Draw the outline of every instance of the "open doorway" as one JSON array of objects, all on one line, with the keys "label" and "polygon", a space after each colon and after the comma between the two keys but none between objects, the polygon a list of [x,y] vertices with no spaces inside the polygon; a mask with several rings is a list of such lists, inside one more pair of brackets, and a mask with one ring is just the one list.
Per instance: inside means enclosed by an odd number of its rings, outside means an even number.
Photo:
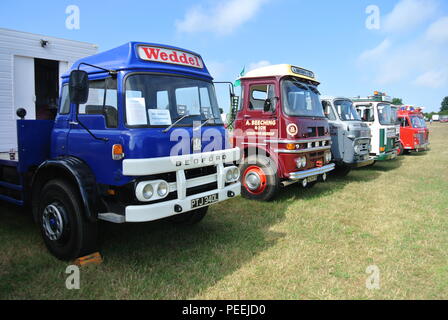
[{"label": "open doorway", "polygon": [[59,61],[34,58],[35,76],[35,93],[36,99],[35,103],[36,111],[36,120],[51,120],[55,119],[57,112],[59,92]]}]

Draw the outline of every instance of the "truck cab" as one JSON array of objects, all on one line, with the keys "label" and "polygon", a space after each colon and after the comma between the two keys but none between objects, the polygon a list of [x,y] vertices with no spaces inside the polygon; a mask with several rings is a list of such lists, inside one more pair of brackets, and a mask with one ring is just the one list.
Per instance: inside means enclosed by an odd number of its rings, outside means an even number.
[{"label": "truck cab", "polygon": [[357,168],[370,165],[375,161],[369,155],[371,148],[371,133],[368,125],[362,121],[353,105],[353,103],[349,98],[341,97],[322,97],[322,103],[325,114],[329,122],[330,128],[330,133],[332,141],[331,149],[333,161],[336,165],[335,174],[344,175],[348,174],[352,168]]},{"label": "truck cab", "polygon": [[333,170],[335,166],[331,161],[331,140],[328,123],[323,111],[317,88],[319,84],[312,71],[286,64],[258,68],[249,72],[240,78],[242,94],[239,108],[236,113],[233,128],[233,137],[234,145],[240,149],[242,160],[240,164],[242,188],[242,195],[247,198],[265,201],[272,199],[278,191],[279,187],[298,182],[304,187],[310,187],[319,181],[326,181],[327,173]]},{"label": "truck cab", "polygon": [[396,124],[397,120],[397,109],[392,106],[390,97],[383,93],[375,91],[373,96],[370,96],[366,98],[357,97],[352,99],[355,107],[362,121],[367,124],[371,130],[371,143],[372,147],[370,153],[371,156],[374,161],[383,161],[397,158],[399,142],[399,128]]},{"label": "truck cab", "polygon": [[429,149],[429,130],[424,119],[421,108],[415,108],[411,106],[399,106],[398,117],[398,121],[400,125],[400,136],[399,155],[406,154],[412,151],[425,151]]},{"label": "truck cab", "polygon": [[[0,198],[21,205],[29,203],[49,251],[57,257],[66,260],[90,253],[96,247],[97,221],[102,220],[117,223],[151,221],[166,218],[178,223],[196,223],[204,217],[210,205],[240,195],[239,169],[232,164],[240,158],[239,148],[230,148],[219,110],[212,79],[200,55],[187,50],[159,44],[131,42],[119,47],[75,62],[70,72],[63,76],[58,112],[55,121],[24,120],[24,110],[19,110],[18,130],[19,152],[17,156],[0,162],[0,181],[8,175],[14,176],[12,180],[0,182]],[[17,170],[11,174],[11,167]]]}]

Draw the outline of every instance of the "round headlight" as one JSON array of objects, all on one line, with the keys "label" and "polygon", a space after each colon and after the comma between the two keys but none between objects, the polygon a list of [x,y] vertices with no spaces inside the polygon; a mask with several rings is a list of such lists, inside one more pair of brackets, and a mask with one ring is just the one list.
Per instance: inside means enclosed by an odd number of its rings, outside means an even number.
[{"label": "round headlight", "polygon": [[226,180],[227,182],[231,182],[233,178],[233,175],[232,170],[227,170],[226,175]]},{"label": "round headlight", "polygon": [[240,173],[239,169],[238,168],[234,168],[233,173],[233,178],[235,181],[239,179]]},{"label": "round headlight", "polygon": [[301,163],[302,167],[306,167],[307,163],[307,161],[306,157],[302,157]]},{"label": "round headlight", "polygon": [[142,194],[145,199],[150,199],[153,195],[154,192],[153,187],[151,184],[147,184],[143,189]]},{"label": "round headlight", "polygon": [[301,168],[302,166],[302,157],[301,159],[300,157],[296,159],[296,164],[297,168]]},{"label": "round headlight", "polygon": [[169,188],[168,184],[164,182],[163,182],[158,185],[157,192],[160,197],[164,197],[168,194]]}]

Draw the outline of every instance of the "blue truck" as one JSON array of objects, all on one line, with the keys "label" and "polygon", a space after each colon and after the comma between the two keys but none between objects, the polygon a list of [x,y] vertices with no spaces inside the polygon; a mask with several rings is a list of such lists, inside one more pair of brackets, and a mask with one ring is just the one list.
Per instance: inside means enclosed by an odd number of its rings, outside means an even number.
[{"label": "blue truck", "polygon": [[99,219],[115,223],[151,221],[166,218],[176,223],[192,224],[201,221],[211,204],[240,195],[239,169],[233,164],[239,159],[239,148],[231,148],[220,114],[213,81],[200,55],[184,49],[158,44],[130,42],[111,50],[78,60],[67,74],[63,75],[58,110],[54,120],[27,120],[25,109],[17,109],[17,151],[0,154],[0,200],[31,208],[34,219],[39,227],[46,246],[53,255],[62,260],[70,260],[96,251]]}]

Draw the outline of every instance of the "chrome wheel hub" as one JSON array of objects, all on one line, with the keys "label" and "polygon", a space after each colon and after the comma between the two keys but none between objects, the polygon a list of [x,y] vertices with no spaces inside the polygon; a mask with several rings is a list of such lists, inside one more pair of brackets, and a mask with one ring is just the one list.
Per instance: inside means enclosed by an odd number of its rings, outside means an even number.
[{"label": "chrome wheel hub", "polygon": [[46,236],[52,241],[56,241],[60,239],[63,233],[63,221],[62,216],[64,212],[61,207],[53,203],[49,205],[44,209],[42,222],[44,231]]},{"label": "chrome wheel hub", "polygon": [[256,190],[260,188],[261,182],[260,176],[257,173],[253,172],[249,172],[246,176],[245,178],[247,186],[250,190]]}]

